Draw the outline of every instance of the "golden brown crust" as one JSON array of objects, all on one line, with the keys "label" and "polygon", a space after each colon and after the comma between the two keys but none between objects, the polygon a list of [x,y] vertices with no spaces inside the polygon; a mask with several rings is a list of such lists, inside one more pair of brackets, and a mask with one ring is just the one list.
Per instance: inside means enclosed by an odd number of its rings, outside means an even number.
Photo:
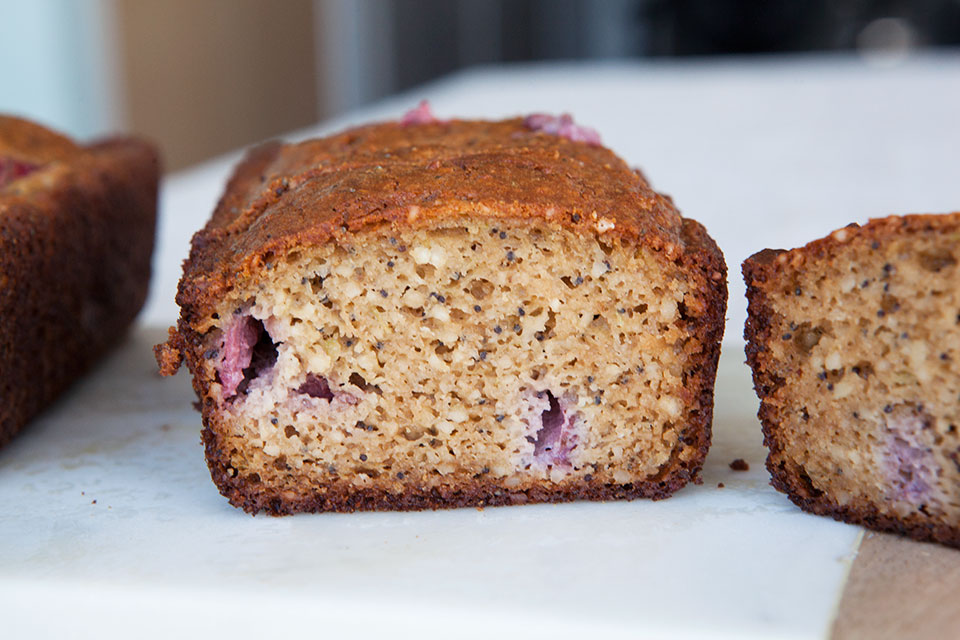
[{"label": "golden brown crust", "polygon": [[[327,138],[289,146],[270,145],[253,150],[237,169],[208,225],[195,236],[176,300],[183,309],[177,330],[157,351],[163,374],[171,374],[182,357],[194,375],[193,384],[202,405],[206,454],[214,481],[231,503],[254,513],[370,509],[412,509],[580,499],[665,498],[691,480],[696,482],[709,445],[714,383],[726,303],[726,268],[721,252],[700,224],[682,218],[669,199],[653,191],[643,178],[607,149],[528,130],[519,118],[502,122],[455,121],[405,127],[395,122],[358,128]],[[686,381],[704,409],[692,418],[681,437],[699,456],[685,462],[671,460],[653,481],[624,485],[587,482],[573,489],[549,489],[538,485],[513,489],[479,481],[471,487],[410,488],[399,494],[377,489],[358,492],[344,485],[307,486],[276,496],[230,468],[217,409],[209,391],[212,381],[202,375],[202,333],[224,294],[294,247],[316,246],[386,225],[395,229],[429,225],[480,208],[492,218],[539,220],[592,238],[605,232],[650,248],[681,267],[710,306],[688,322],[704,349]]]},{"label": "golden brown crust", "polygon": [[79,148],[57,134],[14,118],[0,118],[0,154],[22,150],[14,145],[38,145],[24,148],[18,156],[44,162],[43,167],[0,190],[0,412],[0,444],[6,443],[25,423],[54,399],[97,360],[133,320],[146,297],[154,235],[159,170],[156,152],[151,146],[137,140],[119,139]]},{"label": "golden brown crust", "polygon": [[918,514],[896,518],[880,512],[875,505],[860,497],[844,505],[814,486],[804,469],[784,454],[785,444],[778,429],[781,419],[776,405],[766,400],[784,384],[784,374],[769,355],[767,345],[775,338],[771,321],[775,313],[768,293],[782,273],[799,269],[806,263],[837,260],[844,245],[855,240],[880,243],[903,234],[927,231],[955,231],[960,229],[960,212],[942,215],[921,214],[873,219],[863,226],[853,224],[791,251],[764,249],[749,258],[741,265],[747,288],[748,314],[744,332],[747,361],[752,370],[755,389],[761,401],[758,416],[762,425],[765,446],[769,449],[766,465],[771,475],[771,484],[804,510],[873,529],[901,534],[918,540],[933,541],[960,548],[960,528],[932,523]]},{"label": "golden brown crust", "polygon": [[380,225],[405,226],[457,214],[459,203],[480,203],[490,208],[492,216],[540,219],[583,234],[596,232],[598,224],[614,223],[610,232],[664,252],[669,258],[684,261],[686,254],[680,215],[670,201],[656,192],[610,150],[528,130],[519,119],[500,122],[455,121],[407,127],[393,123],[361,127],[327,138],[284,147],[268,146],[255,150],[240,167],[207,226],[196,235],[178,295],[178,302],[191,310],[208,310],[226,289],[294,246],[316,245]]}]

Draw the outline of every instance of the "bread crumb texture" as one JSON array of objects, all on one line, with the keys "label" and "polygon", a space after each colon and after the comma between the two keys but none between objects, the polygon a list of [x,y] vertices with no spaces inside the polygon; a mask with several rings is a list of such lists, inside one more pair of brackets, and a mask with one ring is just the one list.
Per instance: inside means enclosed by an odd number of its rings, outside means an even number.
[{"label": "bread crumb texture", "polygon": [[682,466],[700,454],[679,440],[689,412],[703,410],[684,382],[685,374],[704,347],[680,327],[680,315],[704,305],[677,268],[617,239],[584,241],[567,231],[495,220],[409,231],[356,236],[353,243],[292,252],[249,287],[224,302],[206,340],[206,374],[217,380],[212,397],[224,408],[225,445],[231,452],[230,468],[265,486],[336,481],[399,492],[408,483],[427,485],[483,478],[511,489],[537,482],[564,485],[585,478],[621,485],[653,478],[674,457]]},{"label": "bread crumb texture", "polygon": [[498,122],[429,120],[375,125],[296,145],[268,145],[253,151],[238,168],[211,220],[195,238],[178,295],[181,321],[157,354],[163,372],[172,373],[183,358],[191,370],[203,410],[206,453],[214,480],[232,503],[253,512],[427,508],[548,501],[668,496],[698,475],[710,441],[713,389],[726,296],[723,256],[700,224],[681,217],[670,200],[652,191],[644,179],[598,142],[538,129],[520,118]]},{"label": "bread crumb texture", "polygon": [[870,526],[960,545],[960,266],[960,213],[943,216],[907,216],[875,221],[863,228],[849,227],[800,250],[755,256],[745,264],[751,311],[747,326],[748,352],[762,402],[760,414],[771,450],[768,463],[776,485],[806,508]]}]

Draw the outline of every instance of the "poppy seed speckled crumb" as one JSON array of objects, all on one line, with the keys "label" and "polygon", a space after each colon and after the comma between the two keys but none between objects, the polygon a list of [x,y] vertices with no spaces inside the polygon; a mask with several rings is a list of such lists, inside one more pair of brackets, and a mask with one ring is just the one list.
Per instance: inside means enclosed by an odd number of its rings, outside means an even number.
[{"label": "poppy seed speckled crumb", "polygon": [[[169,341],[157,349],[163,373],[170,375],[184,358],[203,402],[204,443],[214,481],[233,504],[252,512],[435,508],[581,499],[663,498],[698,477],[709,444],[714,381],[726,301],[726,268],[719,250],[700,225],[686,218],[586,130],[565,117],[495,122],[440,121],[422,107],[409,121],[369,126],[298,145],[261,147],[239,166],[209,224],[196,236],[180,287],[181,319]],[[270,187],[284,180],[287,186],[279,196]]]},{"label": "poppy seed speckled crumb", "polygon": [[[894,216],[844,228],[792,252],[765,250],[748,259],[743,265],[749,308],[746,330],[748,359],[761,405],[759,413],[769,451],[767,463],[774,485],[805,510],[869,527],[960,547],[960,438],[955,427],[960,421],[960,370],[953,364],[960,355],[960,327],[956,320],[960,302],[960,213],[941,215]],[[791,295],[802,288],[803,297]]]}]

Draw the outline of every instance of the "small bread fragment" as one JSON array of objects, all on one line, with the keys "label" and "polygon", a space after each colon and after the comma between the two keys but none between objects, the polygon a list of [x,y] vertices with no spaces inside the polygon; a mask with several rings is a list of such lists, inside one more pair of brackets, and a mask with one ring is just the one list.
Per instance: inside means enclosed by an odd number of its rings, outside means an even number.
[{"label": "small bread fragment", "polygon": [[368,126],[296,145],[269,145],[256,150],[239,166],[209,224],[195,236],[179,291],[180,322],[157,352],[162,372],[170,375],[185,359],[202,407],[206,453],[213,479],[232,504],[255,513],[371,509],[414,509],[550,501],[668,496],[698,475],[709,444],[713,390],[726,298],[723,256],[698,223],[681,218],[673,205],[599,142],[595,132],[547,115],[499,122],[436,120],[423,104],[400,122]]},{"label": "small bread fragment", "polygon": [[83,147],[39,125],[18,118],[0,116],[0,447],[11,439],[30,419],[50,403],[114,344],[141,309],[148,286],[155,225],[159,168],[156,150],[142,141],[118,138]]},{"label": "small bread fragment", "polygon": [[960,547],[960,265],[960,212],[946,215],[893,216],[843,228],[822,239],[790,251],[763,250],[743,264],[749,307],[746,327],[747,355],[761,403],[759,412],[769,453],[767,463],[774,486],[805,510],[875,529]]}]

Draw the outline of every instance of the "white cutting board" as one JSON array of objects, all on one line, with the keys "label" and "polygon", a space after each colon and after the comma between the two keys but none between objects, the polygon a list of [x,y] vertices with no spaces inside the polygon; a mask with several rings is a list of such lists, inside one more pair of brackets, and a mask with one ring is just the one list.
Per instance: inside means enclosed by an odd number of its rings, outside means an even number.
[{"label": "white cutting board", "polygon": [[[163,330],[138,328],[112,357],[0,454],[0,600],[5,638],[30,634],[97,637],[216,633],[246,638],[273,631],[418,636],[490,637],[495,634],[558,638],[601,632],[613,637],[821,637],[826,633],[860,529],[802,513],[768,485],[756,407],[740,344],[728,345],[722,357],[717,390],[715,437],[700,486],[688,486],[668,500],[528,506],[413,513],[319,514],[279,518],[253,517],[229,506],[209,479],[199,439],[199,416],[191,407],[193,396],[186,374],[164,380],[156,374],[150,346],[164,337]],[[749,461],[749,472],[734,472],[727,466],[736,457]]]}]

